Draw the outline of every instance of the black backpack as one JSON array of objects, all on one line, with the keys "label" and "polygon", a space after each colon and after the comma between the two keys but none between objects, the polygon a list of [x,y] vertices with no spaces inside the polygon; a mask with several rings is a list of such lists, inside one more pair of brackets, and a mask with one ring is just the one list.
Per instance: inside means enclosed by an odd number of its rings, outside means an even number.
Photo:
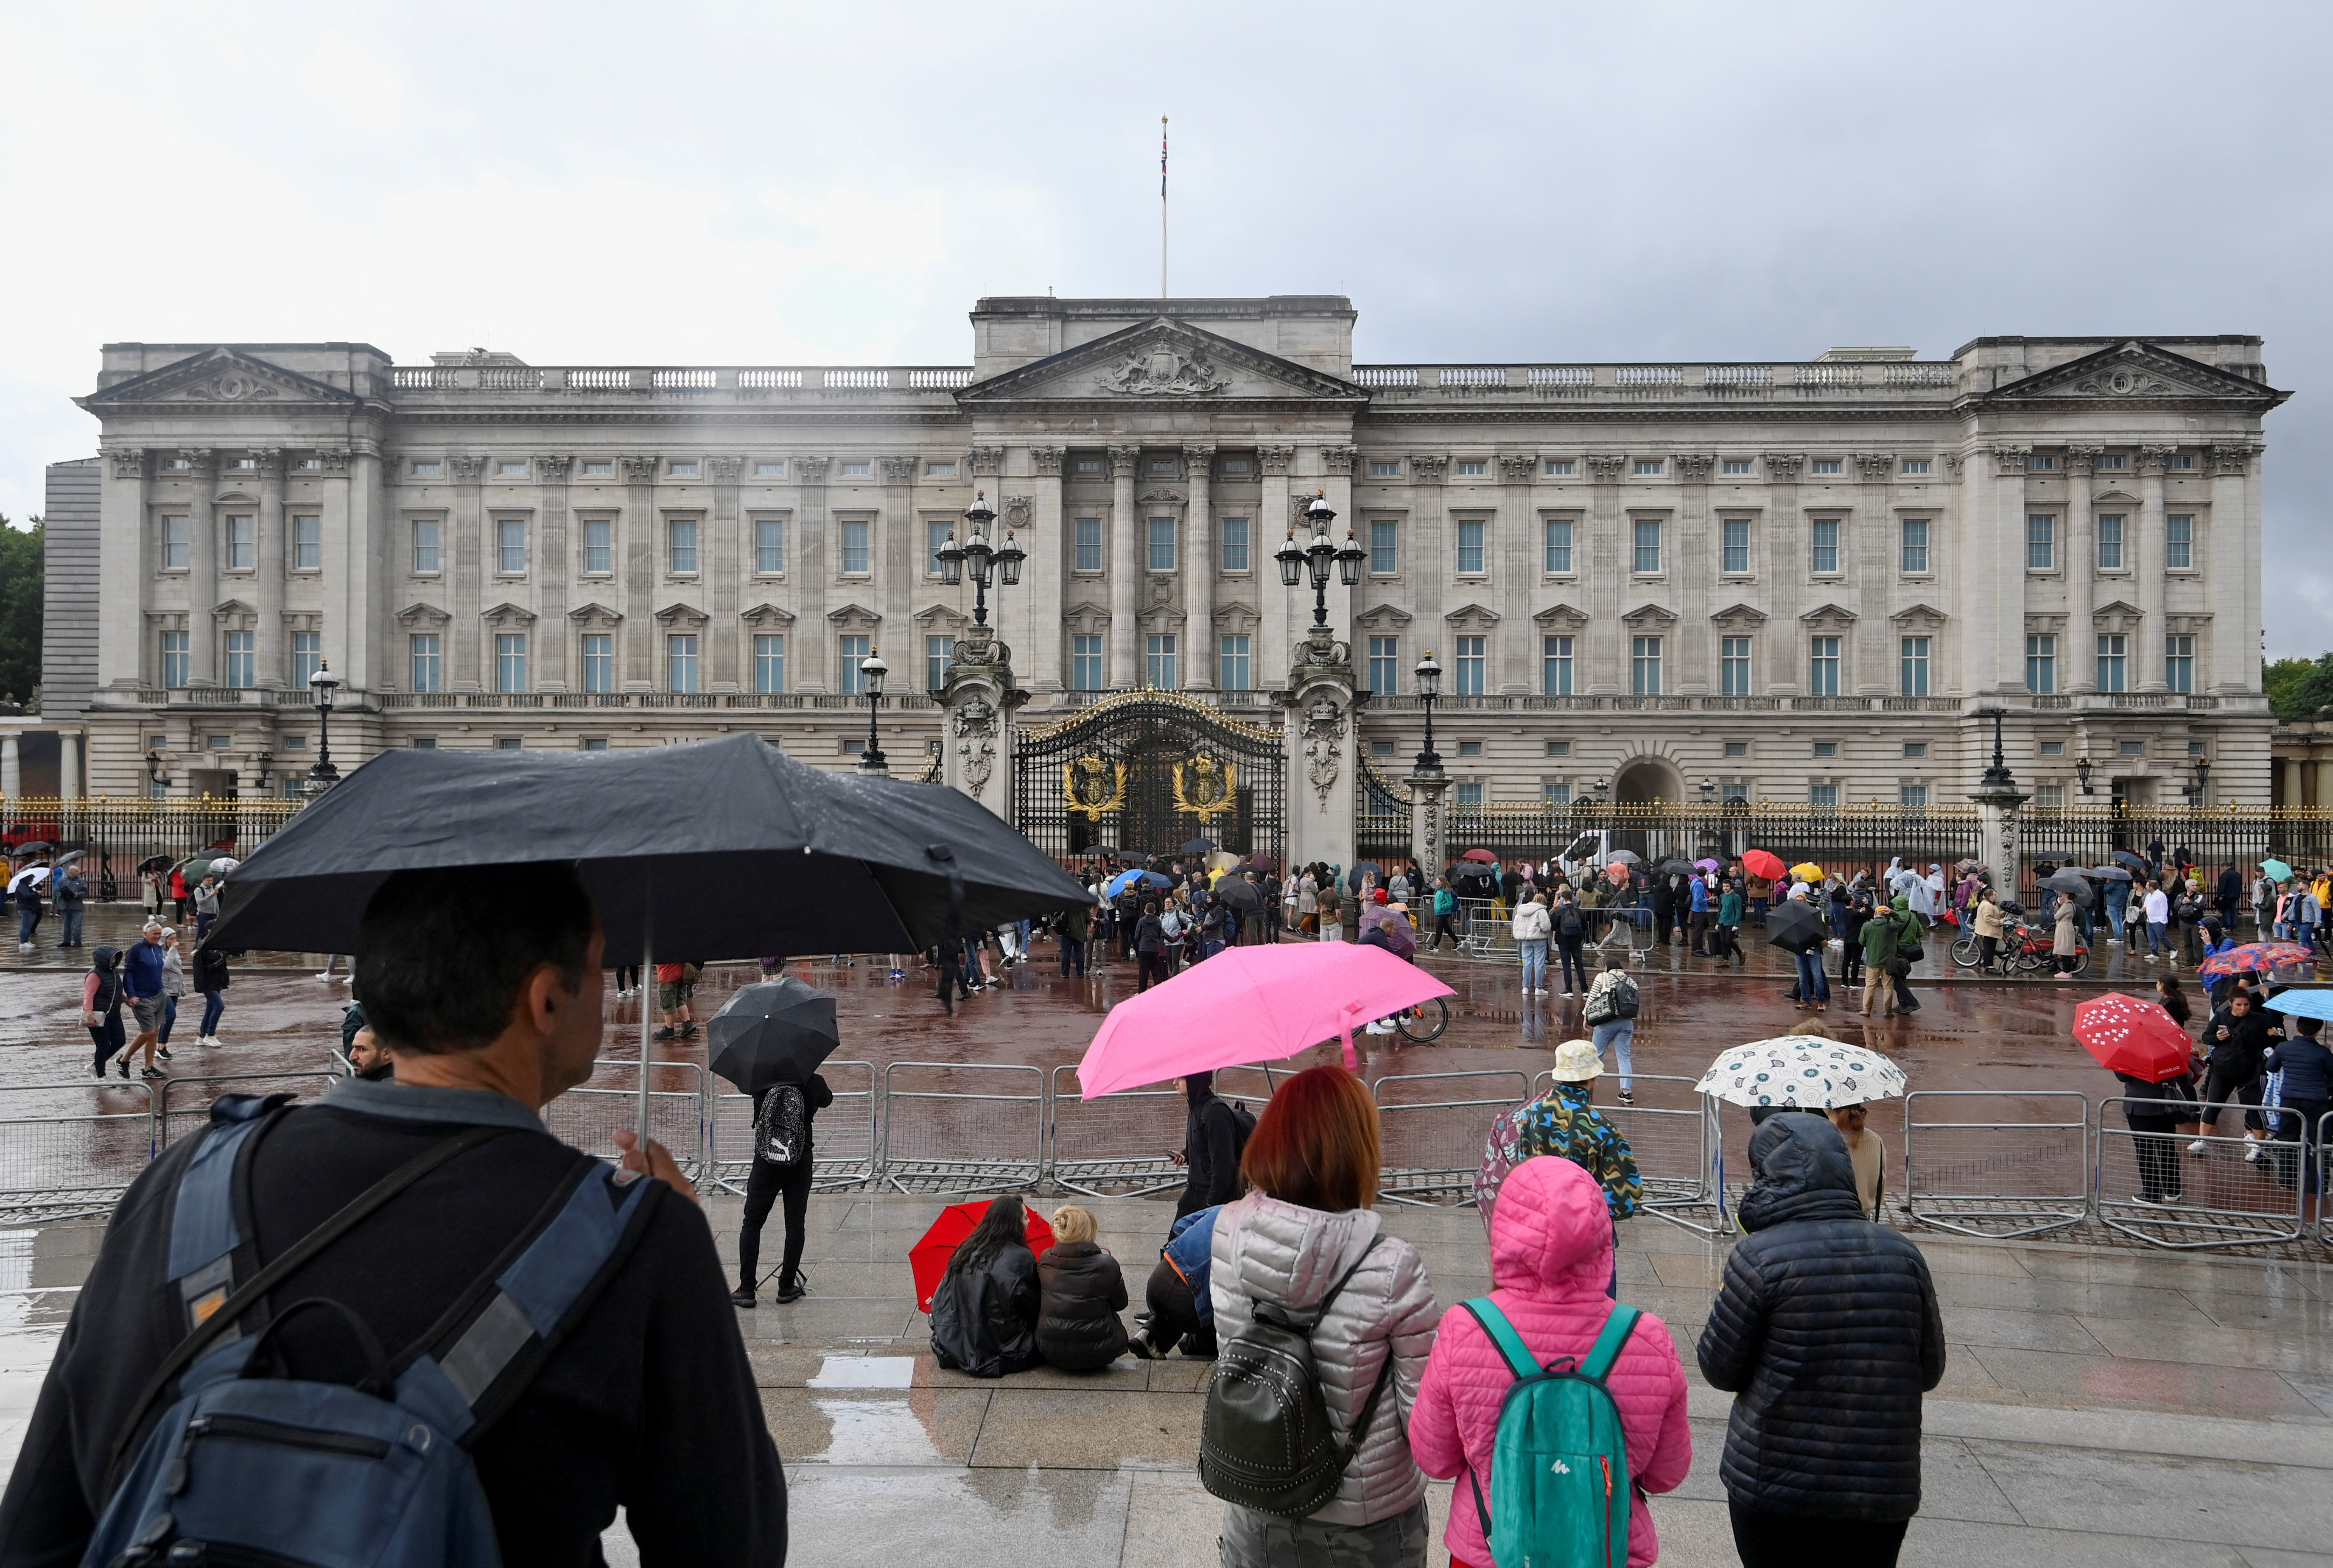
[{"label": "black backpack", "polygon": [[1257,1123],[1257,1118],[1241,1101],[1224,1101],[1225,1104],[1230,1111],[1234,1127],[1233,1165],[1237,1169],[1243,1156],[1244,1149]]},{"label": "black backpack", "polygon": [[799,1165],[808,1152],[809,1114],[802,1087],[792,1084],[781,1084],[764,1093],[755,1118],[754,1150],[757,1159],[780,1166]]},{"label": "black backpack", "polygon": [[1203,1419],[1197,1472],[1207,1492],[1246,1507],[1285,1517],[1309,1517],[1333,1497],[1364,1439],[1393,1368],[1392,1347],[1345,1443],[1336,1440],[1314,1365],[1311,1335],[1383,1234],[1375,1238],[1315,1306],[1301,1310],[1257,1301],[1249,1325],[1223,1344],[1209,1384]]},{"label": "black backpack", "polygon": [[1580,936],[1584,930],[1584,924],[1577,904],[1569,903],[1563,905],[1558,927],[1559,934],[1566,939]]}]

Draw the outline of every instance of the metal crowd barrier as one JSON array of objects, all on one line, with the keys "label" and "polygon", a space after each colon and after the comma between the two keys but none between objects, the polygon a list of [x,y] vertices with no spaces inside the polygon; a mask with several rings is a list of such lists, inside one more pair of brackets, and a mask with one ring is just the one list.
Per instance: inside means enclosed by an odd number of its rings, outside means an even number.
[{"label": "metal crowd barrier", "polygon": [[[1045,1175],[1045,1073],[1035,1066],[895,1061],[883,1069],[880,1168],[882,1183],[900,1192],[1003,1191],[1035,1187]],[[946,1074],[994,1087],[973,1092],[900,1086],[896,1080],[904,1074],[911,1085],[924,1074]]]},{"label": "metal crowd barrier", "polygon": [[[2303,1233],[2303,1194],[2277,1181],[2274,1146],[2258,1144],[2243,1135],[2243,1114],[2253,1107],[2228,1104],[2201,1105],[2197,1113],[2215,1113],[2219,1118],[2200,1141],[2206,1146],[2200,1159],[2186,1152],[2192,1140],[2181,1133],[2136,1133],[2114,1123],[2129,1102],[2117,1095],[2098,1102],[2093,1130],[2095,1161],[2092,1190],[2095,1216],[2108,1228],[2165,1249],[2188,1250],[2299,1240]],[[2149,1205],[2140,1199],[2167,1196],[2168,1204]],[[2246,1156],[2256,1149],[2262,1169]],[[2163,1101],[2136,1102],[2153,1108]]]},{"label": "metal crowd barrier", "polygon": [[1512,932],[1512,915],[1494,912],[1485,906],[1474,906],[1467,911],[1461,951],[1466,958],[1501,962],[1519,961],[1520,950]]},{"label": "metal crowd barrier", "polygon": [[1520,1069],[1390,1076],[1378,1080],[1371,1089],[1378,1108],[1382,1148],[1379,1197],[1418,1205],[1448,1196],[1463,1206],[1474,1203],[1474,1185],[1491,1126],[1498,1114],[1529,1099],[1529,1081]]},{"label": "metal crowd barrier", "polygon": [[[1905,1096],[1902,1171],[1902,1207],[1917,1223],[1977,1238],[2004,1239],[2041,1234],[2081,1223],[2089,1215],[2088,1099],[2077,1092],[1915,1091]],[[1985,1119],[1922,1121],[1921,1112],[1954,1117],[1963,1113]],[[2037,1115],[2011,1118],[1992,1113],[2029,1105]]]},{"label": "metal crowd barrier", "polygon": [[207,1125],[212,1104],[223,1095],[235,1093],[266,1095],[288,1092],[303,1100],[320,1096],[335,1074],[313,1071],[228,1074],[177,1076],[156,1082],[154,1149],[157,1156],[178,1139]]},{"label": "metal crowd barrier", "polygon": [[[695,1181],[706,1173],[707,1144],[704,1069],[695,1063],[652,1062],[648,1129],[652,1138],[666,1146],[686,1176]],[[621,1157],[612,1134],[637,1125],[638,1080],[628,1086],[614,1084],[570,1089],[543,1107],[542,1119],[547,1129],[568,1145],[611,1162]],[[594,1061],[595,1079],[601,1068],[627,1069],[636,1075],[642,1066],[637,1059]],[[683,1088],[656,1087],[677,1081]]]},{"label": "metal crowd barrier", "polygon": [[1184,1185],[1186,1170],[1174,1157],[1183,1151],[1186,1119],[1186,1097],[1172,1088],[1150,1088],[1113,1094],[1088,1103],[1077,1084],[1075,1066],[1060,1066],[1050,1072],[1047,1123],[1047,1171],[1061,1187],[1088,1195],[1139,1195]]},{"label": "metal crowd barrier", "polygon": [[95,1085],[98,1109],[82,1114],[60,1114],[53,1096],[64,1097],[67,1104],[87,1104],[91,1081],[79,1081],[0,1087],[0,1210],[17,1222],[108,1212],[155,1155],[156,1096],[151,1080],[111,1081]]},{"label": "metal crowd barrier", "polygon": [[[1618,1070],[1609,1070],[1603,1076],[1614,1086],[1595,1107],[1628,1142],[1643,1189],[1641,1212],[1704,1236],[1728,1234],[1733,1227],[1720,1214],[1713,1186],[1712,1129],[1714,1101],[1695,1092],[1697,1078],[1635,1073],[1630,1081],[1637,1104],[1627,1105],[1617,1104]],[[1533,1099],[1553,1086],[1552,1071],[1542,1070],[1530,1086]]]},{"label": "metal crowd barrier", "polygon": [[[878,1155],[877,1070],[869,1061],[830,1059],[817,1069],[833,1093],[833,1104],[817,1114],[812,1129],[812,1190],[830,1190],[863,1186],[876,1180]],[[753,1162],[754,1099],[740,1092],[717,1092],[708,1121],[711,1140],[710,1163],[714,1182],[723,1190],[743,1196]]]}]

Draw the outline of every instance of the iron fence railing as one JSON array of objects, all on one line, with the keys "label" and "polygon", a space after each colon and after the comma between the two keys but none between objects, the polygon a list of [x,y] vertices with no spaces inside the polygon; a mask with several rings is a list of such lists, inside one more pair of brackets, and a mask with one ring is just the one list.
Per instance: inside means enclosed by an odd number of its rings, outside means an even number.
[{"label": "iron fence railing", "polygon": [[0,798],[0,842],[11,854],[25,845],[46,844],[58,855],[83,851],[81,870],[95,899],[139,899],[144,891],[136,867],[157,856],[176,863],[205,851],[246,856],[302,810],[303,802],[259,799],[113,800],[105,798]]}]

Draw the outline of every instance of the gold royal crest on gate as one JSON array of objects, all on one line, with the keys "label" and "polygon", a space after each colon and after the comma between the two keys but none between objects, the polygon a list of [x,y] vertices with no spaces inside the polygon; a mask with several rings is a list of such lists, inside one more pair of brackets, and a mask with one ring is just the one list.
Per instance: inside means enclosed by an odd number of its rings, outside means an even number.
[{"label": "gold royal crest on gate", "polygon": [[1070,813],[1086,815],[1090,822],[1097,822],[1103,814],[1123,808],[1127,793],[1127,767],[1095,753],[1087,753],[1063,765],[1063,797]]},{"label": "gold royal crest on gate", "polygon": [[1197,817],[1204,825],[1214,816],[1234,809],[1236,767],[1203,752],[1195,754],[1187,763],[1175,763],[1172,771],[1174,798],[1178,810]]}]

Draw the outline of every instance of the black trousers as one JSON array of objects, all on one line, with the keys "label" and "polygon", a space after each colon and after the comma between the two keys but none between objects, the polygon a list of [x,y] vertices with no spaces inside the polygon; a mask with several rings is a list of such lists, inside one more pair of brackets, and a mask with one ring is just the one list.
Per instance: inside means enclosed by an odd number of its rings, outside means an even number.
[{"label": "black trousers", "polygon": [[2280,1129],[2274,1134],[2281,1140],[2275,1151],[2277,1181],[2288,1190],[2305,1178],[2304,1191],[2319,1191],[2322,1189],[2321,1151],[2315,1146],[2320,1122],[2333,1107],[2333,1102],[2293,1100],[2286,1103],[2280,1112]]},{"label": "black trousers", "polygon": [[1427,946],[1438,951],[1444,938],[1447,936],[1455,947],[1464,948],[1463,939],[1452,925],[1454,915],[1437,915],[1434,932]]},{"label": "black trousers", "polygon": [[1575,990],[1584,994],[1589,984],[1581,948],[1582,938],[1560,939],[1556,945],[1560,953],[1563,989],[1567,993]]},{"label": "black trousers", "polygon": [[782,1195],[784,1238],[778,1280],[782,1288],[796,1280],[805,1241],[806,1209],[813,1175],[813,1161],[808,1152],[797,1164],[781,1166],[755,1157],[749,1176],[738,1247],[741,1286],[751,1291],[755,1286],[762,1230],[775,1201]]},{"label": "black trousers", "polygon": [[946,1003],[950,1003],[952,986],[957,999],[968,998],[970,994],[958,957],[950,950],[943,949],[938,963],[939,977],[936,998]]},{"label": "black trousers", "polygon": [[87,1028],[95,1047],[93,1066],[101,1076],[113,1057],[121,1054],[127,1044],[124,1026],[119,1008],[101,1015],[101,1025]]},{"label": "black trousers", "polygon": [[1730,1500],[1729,1508],[1737,1553],[1743,1568],[1895,1568],[1909,1520],[1875,1522],[1759,1513]]},{"label": "black trousers", "polygon": [[1151,1274],[1146,1288],[1146,1304],[1152,1317],[1142,1336],[1157,1355],[1165,1355],[1188,1336],[1195,1336],[1195,1351],[1204,1354],[1215,1353],[1215,1335],[1212,1322],[1202,1324],[1196,1311],[1193,1290],[1171,1263],[1162,1257]]},{"label": "black trousers", "polygon": [[[2264,1085],[2260,1078],[2240,1083],[2223,1069],[2213,1067],[2207,1072],[2203,1098],[2205,1104],[2215,1107],[2204,1112],[2202,1120],[2212,1135],[2218,1135],[2217,1119],[2220,1113],[2216,1107],[2224,1104],[2241,1104],[2247,1107],[2258,1107],[2261,1102]],[[2248,1108],[2242,1114],[2242,1127],[2248,1131],[2260,1131],[2263,1125],[2261,1112]]]},{"label": "black trousers", "polygon": [[1072,973],[1080,978],[1085,975],[1085,941],[1063,934],[1061,939],[1061,972],[1063,977],[1070,977]]},{"label": "black trousers", "polygon": [[2132,1133],[2144,1198],[2157,1200],[2182,1196],[2182,1178],[2175,1139],[2176,1115],[2141,1114],[2133,1104],[2125,1103],[2125,1115]]},{"label": "black trousers", "polygon": [[1165,954],[1155,951],[1143,951],[1137,954],[1138,967],[1138,991],[1146,990],[1155,981],[1163,981],[1170,973]]}]

